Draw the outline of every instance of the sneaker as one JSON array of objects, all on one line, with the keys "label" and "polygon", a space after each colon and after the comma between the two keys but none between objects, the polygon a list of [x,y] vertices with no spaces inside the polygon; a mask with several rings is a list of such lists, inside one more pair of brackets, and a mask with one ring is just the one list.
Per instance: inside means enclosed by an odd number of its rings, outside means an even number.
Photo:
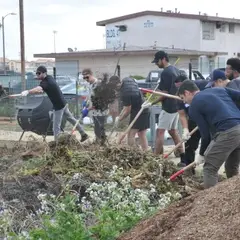
[{"label": "sneaker", "polygon": [[186,164],[182,162],[180,162],[177,164],[177,168],[178,167],[182,168],[186,166]]},{"label": "sneaker", "polygon": [[82,135],[80,142],[82,142],[86,141],[89,137],[86,133]]}]

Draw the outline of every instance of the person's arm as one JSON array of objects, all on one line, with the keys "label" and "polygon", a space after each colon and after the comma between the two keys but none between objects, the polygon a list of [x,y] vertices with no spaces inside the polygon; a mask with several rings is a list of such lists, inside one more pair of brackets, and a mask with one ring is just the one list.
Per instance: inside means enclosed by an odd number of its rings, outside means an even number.
[{"label": "person's arm", "polygon": [[124,106],[120,114],[119,115],[119,121],[121,121],[129,115],[131,111],[131,105],[129,106]]},{"label": "person's arm", "polygon": [[[165,93],[169,93],[169,92],[171,88],[171,77],[167,72],[163,72],[161,75],[161,80],[158,87],[159,90]],[[159,98],[152,103],[152,105],[154,105],[164,100],[165,97],[164,96],[160,96]]]},{"label": "person's arm", "polygon": [[29,94],[42,93],[43,93],[43,88],[40,86],[38,86],[32,89],[28,90]]},{"label": "person's arm", "polygon": [[21,95],[23,96],[27,96],[28,94],[32,94],[43,93],[44,90],[43,89],[41,86],[39,86],[32,89],[28,90],[26,90],[22,91]]},{"label": "person's arm", "polygon": [[131,97],[129,96],[123,96],[125,95],[122,96],[123,108],[120,114],[119,115],[119,121],[121,121],[129,115],[131,111]]},{"label": "person's arm", "polygon": [[204,153],[208,146],[211,140],[211,137],[208,124],[207,123],[200,110],[202,106],[198,106],[198,103],[190,105],[189,114],[192,120],[195,121],[199,129],[201,136],[201,144],[199,154],[204,157]]},{"label": "person's arm", "polygon": [[188,129],[188,122],[185,110],[178,110],[179,116],[180,121],[183,129]]},{"label": "person's arm", "polygon": [[229,88],[225,88],[225,89],[227,93],[231,98],[233,101],[240,101],[240,91],[233,89]]},{"label": "person's arm", "polygon": [[189,133],[188,119],[187,116],[185,109],[186,109],[185,104],[181,101],[177,101],[177,106],[179,117],[182,127],[182,140],[188,141],[187,140],[190,138]]}]

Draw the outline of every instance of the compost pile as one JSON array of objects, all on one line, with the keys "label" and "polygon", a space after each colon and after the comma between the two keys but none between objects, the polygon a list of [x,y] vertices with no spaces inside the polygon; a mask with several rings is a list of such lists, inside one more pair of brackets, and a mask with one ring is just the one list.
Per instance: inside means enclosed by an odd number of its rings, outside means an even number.
[{"label": "compost pile", "polygon": [[201,189],[200,182],[180,176],[173,184],[167,180],[172,174],[178,170],[173,163],[154,156],[150,153],[143,152],[137,149],[131,149],[127,147],[107,146],[102,147],[94,144],[86,145],[81,144],[74,138],[68,136],[64,136],[58,140],[58,145],[54,142],[48,144],[33,141],[24,146],[18,145],[13,149],[1,148],[2,157],[0,159],[0,179],[1,183],[0,192],[0,203],[17,210],[14,221],[16,221],[16,232],[18,229],[18,222],[24,221],[27,214],[36,212],[40,206],[40,202],[37,196],[40,193],[53,194],[57,196],[62,193],[66,182],[69,182],[75,173],[81,173],[81,180],[70,185],[70,188],[80,193],[81,197],[84,196],[86,188],[93,182],[102,183],[100,182],[108,181],[109,173],[113,168],[113,166],[123,169],[124,175],[132,177],[132,186],[135,188],[145,189],[151,184],[155,184],[158,194],[169,192],[179,192],[184,197],[196,192]]},{"label": "compost pile", "polygon": [[240,216],[240,190],[239,186],[240,182],[240,177],[238,176],[222,182],[212,188],[200,192],[171,205],[169,208],[161,211],[153,217],[143,221],[128,233],[117,240],[170,240],[168,239],[175,240],[183,239],[194,240],[234,240],[240,239],[240,230],[239,226]]}]

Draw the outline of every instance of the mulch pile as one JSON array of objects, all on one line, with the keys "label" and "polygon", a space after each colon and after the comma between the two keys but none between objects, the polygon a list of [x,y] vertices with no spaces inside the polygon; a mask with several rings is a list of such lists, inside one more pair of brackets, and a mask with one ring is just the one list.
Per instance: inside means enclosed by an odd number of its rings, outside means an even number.
[{"label": "mulch pile", "polygon": [[236,240],[240,239],[240,186],[240,175],[231,179],[223,181],[214,187],[197,193],[178,202],[173,204],[168,208],[159,212],[158,214],[146,220],[141,221],[138,225],[129,232],[117,239],[120,240],[170,240]]}]

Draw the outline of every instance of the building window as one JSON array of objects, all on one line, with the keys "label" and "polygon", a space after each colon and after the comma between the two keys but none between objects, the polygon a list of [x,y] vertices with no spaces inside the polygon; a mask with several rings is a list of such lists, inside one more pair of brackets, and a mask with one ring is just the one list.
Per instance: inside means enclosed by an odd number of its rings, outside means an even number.
[{"label": "building window", "polygon": [[234,33],[235,31],[235,24],[231,23],[229,23],[229,33]]},{"label": "building window", "polygon": [[225,32],[226,30],[226,25],[225,24],[221,24],[220,28],[220,32]]},{"label": "building window", "polygon": [[205,22],[203,22],[202,25],[202,39],[207,40],[214,40],[215,38],[215,25],[211,23]]}]

